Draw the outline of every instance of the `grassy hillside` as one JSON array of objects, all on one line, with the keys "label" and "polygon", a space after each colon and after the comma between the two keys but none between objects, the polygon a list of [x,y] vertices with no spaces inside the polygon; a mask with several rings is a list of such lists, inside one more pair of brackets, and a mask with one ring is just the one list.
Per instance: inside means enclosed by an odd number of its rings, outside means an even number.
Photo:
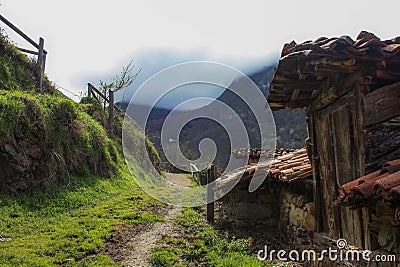
[{"label": "grassy hillside", "polygon": [[[53,87],[48,79],[44,80],[43,90],[38,89],[38,76],[39,70],[35,63],[21,53],[0,34],[0,163],[0,168],[4,171],[0,177],[0,187],[1,191],[16,193],[39,187],[48,187],[68,180],[71,175],[85,176],[90,175],[98,175],[109,178],[115,174],[121,159],[120,154],[117,150],[116,140],[119,136],[109,136],[102,125],[105,121],[106,114],[97,102],[84,98],[81,105],[65,97]],[[157,162],[158,155],[154,154],[155,150],[149,141],[147,145],[152,158]],[[118,123],[116,133],[120,135],[121,121],[117,116]]]},{"label": "grassy hillside", "polygon": [[[113,231],[125,224],[135,224],[163,220],[152,211],[161,204],[150,197],[140,190],[131,176],[122,157],[122,149],[118,136],[108,135],[102,124],[105,115],[95,102],[86,100],[81,104],[76,103],[61,94],[45,78],[43,90],[38,89],[38,76],[39,70],[34,62],[16,50],[4,37],[0,35],[0,212],[0,266],[52,266],[56,265],[73,266],[114,266],[111,258],[101,253],[105,242],[109,239]],[[138,164],[133,163],[135,175],[148,176]],[[149,150],[155,152],[154,148],[148,143]]]}]

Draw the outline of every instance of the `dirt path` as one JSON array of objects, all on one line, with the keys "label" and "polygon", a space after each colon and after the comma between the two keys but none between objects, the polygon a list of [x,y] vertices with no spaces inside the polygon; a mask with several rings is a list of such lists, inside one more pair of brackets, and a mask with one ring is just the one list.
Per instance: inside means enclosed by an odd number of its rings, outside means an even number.
[{"label": "dirt path", "polygon": [[[167,207],[153,212],[164,217],[165,221],[139,225],[128,225],[124,228],[120,229],[112,236],[111,241],[107,243],[104,253],[111,256],[116,262],[124,266],[135,267],[140,267],[151,266],[149,260],[152,254],[152,250],[160,244],[156,243],[165,236],[175,237],[179,234],[174,232],[174,226],[173,222],[182,212],[182,208],[172,207]],[[192,181],[182,174],[166,173],[166,178],[171,183],[179,186],[188,187]]]},{"label": "dirt path", "polygon": [[165,222],[159,222],[138,226],[133,226],[129,228],[122,229],[113,237],[113,241],[109,243],[106,247],[105,253],[109,255],[117,262],[125,266],[138,267],[150,266],[149,261],[152,254],[152,250],[157,246],[157,241],[161,239],[164,236],[175,236],[173,222],[182,212],[182,208],[170,207],[172,208],[167,208],[161,212],[165,219]]},{"label": "dirt path", "polygon": [[168,173],[166,173],[166,179],[173,184],[180,186],[187,187],[191,184],[192,181],[186,176],[182,174]]}]

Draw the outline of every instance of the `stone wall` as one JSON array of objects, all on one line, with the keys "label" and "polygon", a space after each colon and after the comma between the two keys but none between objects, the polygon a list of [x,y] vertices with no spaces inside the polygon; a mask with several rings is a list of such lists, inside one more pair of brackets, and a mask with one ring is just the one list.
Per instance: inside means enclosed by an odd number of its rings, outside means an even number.
[{"label": "stone wall", "polygon": [[236,221],[237,227],[246,227],[267,229],[271,231],[275,231],[278,229],[279,207],[279,199],[280,191],[272,187],[262,187],[252,193],[248,192],[248,186],[244,187],[238,187],[232,192],[234,204],[233,215]]},{"label": "stone wall", "polygon": [[303,245],[307,245],[311,236],[311,233],[315,231],[315,212],[314,203],[312,200],[312,195],[308,194],[301,194],[293,192],[289,189],[285,189],[281,192],[279,205],[280,209],[279,229],[289,244]]},{"label": "stone wall", "polygon": [[280,182],[270,181],[265,183],[253,193],[248,192],[248,182],[241,183],[227,195],[223,198],[225,216],[234,221],[237,227],[256,229],[277,234],[280,237],[292,244],[297,244],[306,243],[311,233],[315,229],[314,206],[312,194],[312,185],[303,182],[290,184]]}]

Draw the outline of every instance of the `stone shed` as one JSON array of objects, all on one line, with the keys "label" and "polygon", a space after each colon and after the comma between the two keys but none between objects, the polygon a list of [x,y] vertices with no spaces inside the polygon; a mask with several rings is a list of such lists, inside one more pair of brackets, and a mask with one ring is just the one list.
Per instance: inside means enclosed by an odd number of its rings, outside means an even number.
[{"label": "stone shed", "polygon": [[[294,150],[285,150],[281,149],[274,152],[274,158],[271,162],[255,163],[247,165],[244,169],[239,169],[224,175],[217,179],[216,184],[216,191],[224,188],[225,186],[229,186],[231,182],[236,181],[241,177],[239,181],[234,188],[223,198],[225,215],[233,221],[240,228],[249,228],[274,233],[279,233],[281,238],[291,243],[306,242],[315,227],[315,222],[312,179],[312,170],[306,149]],[[253,192],[249,192],[249,186],[254,174],[256,170],[266,171],[267,178],[257,190]],[[235,152],[238,157],[244,156],[249,153],[257,154],[261,153],[252,151],[246,151]]]},{"label": "stone shed", "polygon": [[[384,209],[376,208],[375,214],[373,206],[358,205],[351,207],[347,205],[338,205],[339,192],[349,194],[347,185],[360,177],[376,172],[391,161],[400,158],[400,37],[389,40],[382,40],[370,32],[361,32],[355,40],[347,36],[335,38],[323,38],[298,44],[292,42],[284,46],[270,89],[268,102],[272,110],[306,108],[309,137],[305,145],[312,161],[313,192],[315,207],[316,235],[332,239],[345,238],[348,243],[362,249],[372,249],[379,248],[375,236],[385,215],[380,213]],[[384,204],[390,206],[390,211],[396,211],[399,205],[397,199]],[[338,190],[345,187],[344,191]],[[379,201],[375,203],[386,203]]]}]

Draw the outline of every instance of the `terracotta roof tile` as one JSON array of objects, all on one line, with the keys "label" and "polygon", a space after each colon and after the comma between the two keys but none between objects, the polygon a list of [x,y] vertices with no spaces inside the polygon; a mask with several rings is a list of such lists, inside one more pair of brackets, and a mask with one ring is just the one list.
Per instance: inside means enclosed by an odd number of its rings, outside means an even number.
[{"label": "terracotta roof tile", "polygon": [[400,185],[399,185],[397,186],[396,186],[390,189],[388,193],[388,200],[392,201],[396,201],[400,199]]},{"label": "terracotta roof tile", "polygon": [[396,172],[389,175],[387,175],[387,176],[377,180],[375,183],[374,188],[375,191],[382,191],[390,189],[398,185],[400,185],[400,172]]},{"label": "terracotta roof tile", "polygon": [[396,201],[400,199],[400,159],[391,161],[385,163],[380,170],[343,185],[339,190],[340,196],[337,202],[338,204],[350,206],[359,205],[363,205],[371,200],[378,199],[389,201]]},{"label": "terracotta roof tile", "polygon": [[[252,179],[253,175],[256,170],[266,170],[269,179],[288,183],[308,178],[312,176],[312,170],[306,149],[300,149],[289,152],[283,152],[279,150],[276,150],[274,159],[268,162],[263,162],[255,164],[250,164],[243,168],[238,169],[228,173],[223,174],[216,182],[217,184],[217,189],[223,187],[231,185],[231,183],[236,183],[240,178],[240,182],[247,180]],[[243,153],[239,154],[243,156]]]},{"label": "terracotta roof tile", "polygon": [[369,181],[371,180],[375,180],[380,177],[378,176],[381,174],[381,170],[378,171],[362,177],[346,184],[339,188],[339,192],[341,196],[343,196],[350,193],[351,189],[357,186],[364,184]]},{"label": "terracotta roof tile", "polygon": [[[400,62],[400,37],[389,40],[382,40],[373,34],[363,31],[358,36],[356,40],[354,40],[348,36],[344,36],[331,38],[322,37],[314,41],[308,41],[297,45],[294,41],[283,46],[279,63],[274,78],[271,84],[268,99],[269,104],[272,109],[280,109],[288,107],[293,108],[297,108],[306,107],[310,102],[313,96],[312,91],[318,91],[326,78],[334,71],[343,75],[348,75],[356,71],[377,80],[388,80],[393,81],[400,80],[400,73],[397,67]],[[291,98],[295,89],[297,90],[296,99]],[[319,77],[317,80],[312,77]]]}]

